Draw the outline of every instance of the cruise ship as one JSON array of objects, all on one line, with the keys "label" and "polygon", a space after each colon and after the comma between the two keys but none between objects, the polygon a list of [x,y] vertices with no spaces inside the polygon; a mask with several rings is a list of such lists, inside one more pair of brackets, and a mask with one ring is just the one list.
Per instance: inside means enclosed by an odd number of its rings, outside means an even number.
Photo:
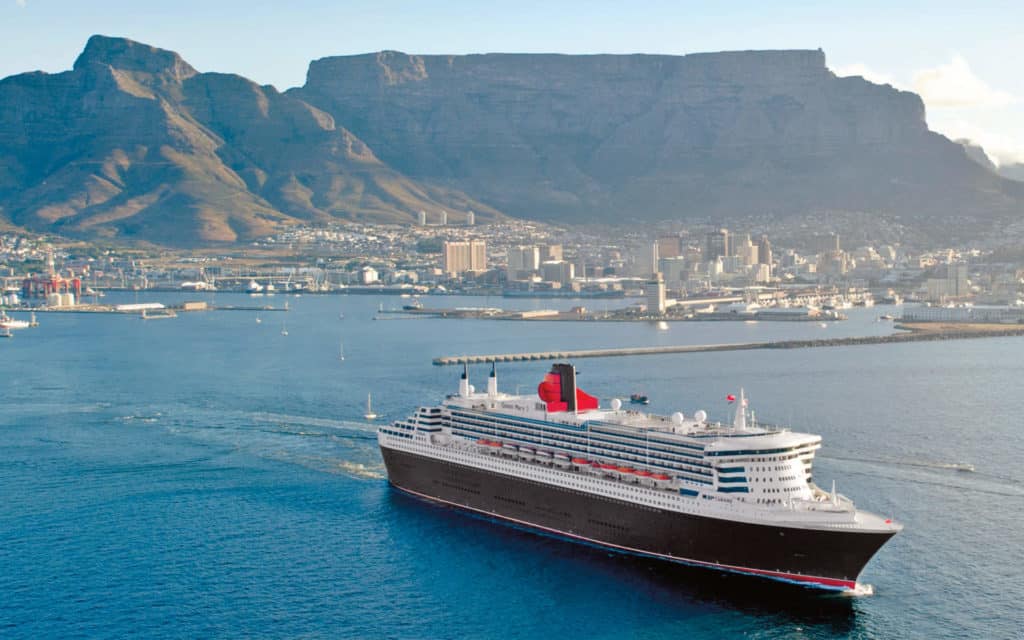
[{"label": "cruise ship", "polygon": [[667,417],[625,409],[618,399],[603,409],[597,399],[577,387],[575,367],[559,362],[544,377],[535,396],[499,393],[494,364],[483,393],[471,386],[466,368],[457,391],[435,406],[421,406],[410,416],[378,429],[378,441],[391,485],[406,493],[561,538],[619,552],[831,590],[859,592],[858,576],[871,557],[903,527],[889,518],[856,509],[848,497],[818,487],[813,480],[813,459],[822,437],[756,424],[741,390],[732,423],[712,423],[703,410],[689,417],[677,412]]}]

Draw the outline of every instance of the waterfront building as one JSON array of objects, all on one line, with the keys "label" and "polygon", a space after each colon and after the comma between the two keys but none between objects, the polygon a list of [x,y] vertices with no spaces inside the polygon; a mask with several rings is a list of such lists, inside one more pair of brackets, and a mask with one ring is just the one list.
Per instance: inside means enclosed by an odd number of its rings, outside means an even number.
[{"label": "waterfront building", "polygon": [[543,262],[541,266],[543,279],[548,282],[557,282],[565,286],[570,285],[574,277],[574,264],[563,260],[553,261]]},{"label": "waterfront building", "polygon": [[481,272],[486,270],[487,263],[486,258],[486,242],[482,240],[469,240],[467,241],[445,241],[444,246],[444,270],[447,275],[452,276],[467,272]]},{"label": "waterfront building", "polygon": [[707,234],[705,240],[705,247],[704,260],[710,262],[720,257],[727,257],[732,255],[729,231],[723,228]]},{"label": "waterfront building", "polygon": [[663,314],[666,309],[666,291],[665,282],[661,273],[657,272],[646,282],[644,291],[646,299],[648,313],[653,314]]},{"label": "waterfront building", "polygon": [[508,248],[507,280],[514,280],[527,278],[538,270],[540,266],[540,251],[538,247],[534,246],[520,246]]}]

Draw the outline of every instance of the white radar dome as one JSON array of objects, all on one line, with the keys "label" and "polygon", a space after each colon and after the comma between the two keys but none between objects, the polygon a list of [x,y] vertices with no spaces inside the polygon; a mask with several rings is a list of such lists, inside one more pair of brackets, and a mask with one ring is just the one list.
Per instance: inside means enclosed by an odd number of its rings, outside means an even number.
[{"label": "white radar dome", "polygon": [[612,410],[616,411],[620,410],[622,405],[622,401],[620,399],[616,398],[611,400],[610,407],[611,405]]},{"label": "white radar dome", "polygon": [[470,394],[475,393],[475,386],[471,384],[470,386],[469,384],[469,392]]},{"label": "white radar dome", "polygon": [[673,424],[678,426],[683,424],[685,418],[683,413],[679,412],[675,412],[671,415],[671,419]]},{"label": "white radar dome", "polygon": [[694,419],[699,423],[705,422],[707,418],[707,413],[703,410],[698,410],[694,415]]}]

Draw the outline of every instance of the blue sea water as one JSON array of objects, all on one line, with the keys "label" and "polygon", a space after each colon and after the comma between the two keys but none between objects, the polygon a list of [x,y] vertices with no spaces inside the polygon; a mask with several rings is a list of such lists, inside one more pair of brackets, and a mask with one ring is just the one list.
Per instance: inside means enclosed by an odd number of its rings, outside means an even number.
[{"label": "blue sea water", "polygon": [[[378,304],[395,305],[397,298],[318,296],[253,298],[217,293],[219,304],[290,303],[289,313],[231,312],[183,314],[176,319],[144,322],[132,317],[40,313],[41,325],[0,343],[0,638],[116,638],[127,637],[500,638],[1020,638],[1024,627],[1024,464],[1024,337],[782,351],[756,351],[579,360],[580,385],[605,400],[643,390],[657,412],[705,410],[724,418],[725,396],[743,386],[759,418],[824,435],[814,475],[867,509],[898,518],[907,528],[880,552],[861,577],[876,593],[852,599],[770,582],[619,556],[479,520],[389,490],[371,426],[361,419],[369,391],[381,421],[395,419],[456,389],[458,370],[430,365],[437,355],[666,344],[703,343],[884,333],[892,326],[873,320],[888,309],[854,310],[846,323],[676,323],[664,332],[646,323],[569,323],[454,320],[373,320]],[[533,389],[548,365],[534,362],[500,366],[501,387]],[[437,304],[497,307],[498,300],[445,298]],[[518,300],[523,307],[551,307],[575,302]],[[951,468],[958,461],[976,465],[973,474]],[[148,294],[141,299],[175,300],[175,294]],[[484,367],[472,373],[482,387]]]}]

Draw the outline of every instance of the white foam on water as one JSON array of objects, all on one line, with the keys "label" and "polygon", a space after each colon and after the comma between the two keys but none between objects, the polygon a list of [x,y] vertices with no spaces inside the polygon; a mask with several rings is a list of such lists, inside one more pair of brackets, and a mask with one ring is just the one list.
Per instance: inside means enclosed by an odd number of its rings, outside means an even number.
[{"label": "white foam on water", "polygon": [[848,597],[868,597],[874,595],[874,589],[873,585],[867,584],[863,584],[858,582],[853,589],[848,589],[841,592],[842,595]]}]

